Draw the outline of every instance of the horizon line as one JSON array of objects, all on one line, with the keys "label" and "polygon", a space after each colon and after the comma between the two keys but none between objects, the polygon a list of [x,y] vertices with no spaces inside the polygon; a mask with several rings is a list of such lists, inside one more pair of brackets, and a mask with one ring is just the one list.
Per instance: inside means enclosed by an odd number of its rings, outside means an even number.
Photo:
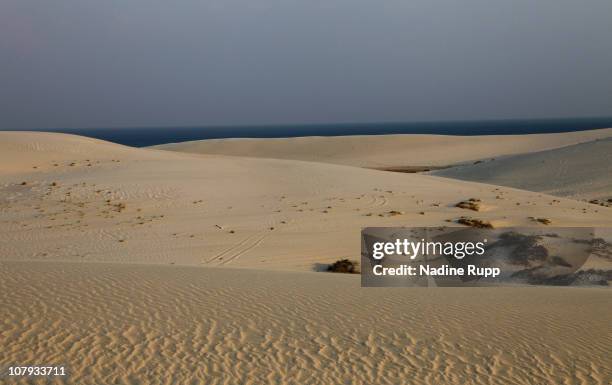
[{"label": "horizon line", "polygon": [[126,126],[101,126],[79,127],[54,127],[32,128],[0,128],[0,131],[41,131],[72,130],[110,130],[133,129],[186,129],[197,128],[201,129],[242,128],[282,128],[293,127],[300,128],[331,126],[365,126],[376,125],[391,126],[395,125],[442,124],[484,124],[491,123],[502,124],[542,122],[587,121],[609,120],[612,125],[612,115],[608,116],[599,116],[561,117],[514,118],[461,119],[453,120],[452,119],[432,120],[396,121],[341,122],[293,123],[272,123],[268,124],[264,123],[248,124],[217,124],[185,125],[156,125],[148,126],[144,125]]}]

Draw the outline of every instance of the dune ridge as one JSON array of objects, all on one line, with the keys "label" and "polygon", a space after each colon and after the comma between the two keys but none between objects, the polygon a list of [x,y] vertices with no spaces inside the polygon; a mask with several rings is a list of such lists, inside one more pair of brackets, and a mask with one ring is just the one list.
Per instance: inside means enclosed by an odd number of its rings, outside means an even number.
[{"label": "dune ridge", "polygon": [[279,138],[249,139],[211,139],[154,146],[151,148],[192,153],[302,160],[374,168],[420,166],[442,166],[500,156],[546,150],[594,140],[612,136],[612,128],[564,133],[520,135],[456,136],[444,135],[416,135],[412,134],[392,135]]}]

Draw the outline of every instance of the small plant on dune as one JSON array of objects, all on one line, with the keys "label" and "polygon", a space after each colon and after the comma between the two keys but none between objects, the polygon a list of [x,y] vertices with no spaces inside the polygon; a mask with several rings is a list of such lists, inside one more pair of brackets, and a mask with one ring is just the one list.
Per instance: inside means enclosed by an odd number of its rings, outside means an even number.
[{"label": "small plant on dune", "polygon": [[612,197],[611,199],[607,199],[607,201],[603,199],[599,200],[600,199],[593,199],[588,202],[591,204],[599,205],[604,207],[608,207],[612,206]]},{"label": "small plant on dune", "polygon": [[479,211],[480,209],[480,199],[470,198],[470,199],[466,201],[462,201],[456,204],[455,206],[459,208],[472,210],[475,211]]},{"label": "small plant on dune", "polygon": [[546,225],[548,225],[552,223],[553,222],[549,219],[545,218],[529,217],[529,219],[535,222],[540,223]]},{"label": "small plant on dune", "polygon": [[337,273],[359,274],[358,266],[358,262],[347,259],[341,259],[328,266],[327,271]]},{"label": "small plant on dune", "polygon": [[115,204],[111,206],[115,207],[114,208],[114,211],[119,212],[121,212],[126,209],[126,204],[122,202],[118,203]]},{"label": "small plant on dune", "polygon": [[490,229],[494,228],[492,224],[489,222],[478,219],[467,217],[460,217],[457,221],[457,223],[476,228],[486,228]]}]

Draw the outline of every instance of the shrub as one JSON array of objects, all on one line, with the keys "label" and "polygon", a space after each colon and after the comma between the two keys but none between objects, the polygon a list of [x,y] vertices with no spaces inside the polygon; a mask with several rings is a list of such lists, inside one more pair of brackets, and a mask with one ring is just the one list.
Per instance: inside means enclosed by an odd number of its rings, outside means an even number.
[{"label": "shrub", "polygon": [[552,223],[553,222],[549,219],[545,218],[529,217],[529,219],[535,222],[540,223],[546,225],[548,225]]},{"label": "shrub", "polygon": [[459,208],[472,210],[475,211],[479,211],[480,209],[480,203],[479,205],[480,200],[472,198],[466,201],[462,201],[456,204],[455,206]]},{"label": "shrub", "polygon": [[483,220],[466,217],[462,217],[457,220],[457,223],[476,228],[486,228],[490,229],[494,228],[492,224]]},{"label": "shrub", "polygon": [[327,271],[337,273],[359,274],[358,266],[358,262],[353,261],[346,259],[341,259],[328,266]]}]

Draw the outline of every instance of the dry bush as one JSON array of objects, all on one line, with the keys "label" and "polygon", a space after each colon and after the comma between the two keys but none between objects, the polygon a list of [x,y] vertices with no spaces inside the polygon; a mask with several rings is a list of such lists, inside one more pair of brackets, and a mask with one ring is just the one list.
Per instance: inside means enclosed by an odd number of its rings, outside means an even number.
[{"label": "dry bush", "polygon": [[475,211],[479,211],[480,209],[480,199],[470,198],[470,199],[466,201],[462,201],[456,204],[455,206],[459,208],[472,210]]},{"label": "dry bush", "polygon": [[529,219],[535,222],[542,223],[540,224],[548,225],[552,223],[553,222],[549,219],[545,218],[529,217]]},{"label": "dry bush", "polygon": [[328,266],[327,271],[337,273],[359,274],[358,266],[358,262],[347,259],[341,259]]},{"label": "dry bush", "polygon": [[476,228],[483,228],[494,229],[493,225],[489,222],[478,219],[467,217],[460,217],[457,221],[457,223]]}]

